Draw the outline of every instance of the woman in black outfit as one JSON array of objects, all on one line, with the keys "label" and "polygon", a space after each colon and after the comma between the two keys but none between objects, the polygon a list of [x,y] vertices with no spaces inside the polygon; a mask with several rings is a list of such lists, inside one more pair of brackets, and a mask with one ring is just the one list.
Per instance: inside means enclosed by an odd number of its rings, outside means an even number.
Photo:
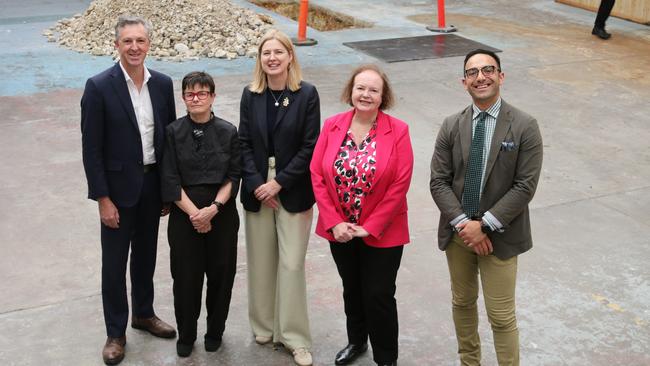
[{"label": "woman in black outfit", "polygon": [[211,110],[215,95],[215,85],[211,76],[203,72],[192,72],[182,79],[183,99],[189,113],[166,127],[166,145],[162,163],[162,197],[164,202],[174,202],[171,208],[168,230],[175,313],[178,331],[177,354],[184,358],[191,354],[197,335],[197,321],[200,314],[204,274],[207,278],[207,331],[204,338],[206,351],[213,352],[219,348],[229,308],[236,267],[236,253],[239,219],[235,203],[240,177],[240,152],[237,131],[233,125],[215,116]]}]

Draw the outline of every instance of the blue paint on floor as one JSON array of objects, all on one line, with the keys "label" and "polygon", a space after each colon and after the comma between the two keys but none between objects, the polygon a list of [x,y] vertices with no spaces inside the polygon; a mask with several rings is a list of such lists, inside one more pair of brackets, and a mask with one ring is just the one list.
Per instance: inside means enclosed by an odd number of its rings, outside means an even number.
[{"label": "blue paint on floor", "polygon": [[[27,4],[35,9],[31,15],[29,9],[20,9],[16,6],[10,11],[0,16],[0,58],[2,62],[0,69],[0,96],[21,95],[50,91],[65,88],[83,88],[87,78],[109,67],[113,61],[110,56],[95,56],[70,50],[49,41],[41,33],[55,24],[58,19],[65,18],[84,11],[87,5],[84,1],[70,1],[59,5],[70,13],[62,14],[59,8],[43,8],[43,4]],[[406,21],[398,21],[393,27],[380,24],[371,29],[352,29],[329,32],[321,32],[308,28],[308,37],[317,39],[319,43],[315,46],[297,48],[298,57],[303,67],[310,67],[367,62],[374,59],[343,46],[343,42],[404,36],[426,35],[431,34],[420,25]],[[176,80],[193,70],[203,70],[216,76],[234,74],[247,74],[252,71],[255,59],[239,58],[232,60],[202,58],[198,60],[181,62],[159,61],[148,57],[147,66],[167,74]],[[275,27],[294,37],[297,31],[297,23],[291,20],[242,0],[235,0],[236,4],[250,8],[257,12],[272,16],[276,22]]]}]

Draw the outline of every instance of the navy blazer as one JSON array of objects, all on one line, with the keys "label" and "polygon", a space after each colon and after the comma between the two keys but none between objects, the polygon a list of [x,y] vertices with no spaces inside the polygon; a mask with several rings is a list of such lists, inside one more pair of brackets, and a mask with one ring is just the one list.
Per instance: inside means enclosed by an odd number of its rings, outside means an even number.
[{"label": "navy blazer", "polygon": [[[95,200],[108,195],[115,205],[122,207],[133,207],[139,200],[144,174],[143,170],[142,141],[135,114],[124,75],[118,62],[114,66],[92,77],[87,80],[81,102],[81,123],[83,163],[88,185],[88,198]],[[164,143],[164,128],[176,119],[176,115],[172,81],[168,76],[150,69],[151,77],[147,83],[154,113],[154,147],[157,162],[161,162]]]},{"label": "navy blazer", "polygon": [[[310,176],[309,165],[320,130],[320,104],[318,92],[314,86],[303,81],[297,91],[286,91],[286,103],[280,103],[273,134],[276,164],[276,181],[282,186],[279,196],[283,208],[290,212],[302,212],[312,207],[315,202]],[[239,133],[242,161],[242,181],[240,198],[245,210],[258,212],[262,203],[254,197],[254,190],[267,181],[268,169],[268,156],[267,109],[266,93],[253,93],[246,86],[243,91],[240,106],[240,116]]]}]

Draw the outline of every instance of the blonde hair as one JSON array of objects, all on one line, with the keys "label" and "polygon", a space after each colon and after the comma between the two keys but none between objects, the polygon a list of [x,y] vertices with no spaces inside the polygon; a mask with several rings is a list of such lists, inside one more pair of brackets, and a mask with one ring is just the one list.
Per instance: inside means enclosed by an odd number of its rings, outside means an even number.
[{"label": "blonde hair", "polygon": [[259,94],[264,92],[268,86],[266,74],[262,68],[261,59],[263,45],[268,41],[273,39],[279,41],[292,57],[292,59],[288,66],[288,72],[286,84],[289,89],[294,92],[300,89],[300,83],[302,80],[302,75],[293,44],[287,35],[280,31],[275,29],[271,29],[263,36],[258,47],[258,51],[256,63],[253,74],[253,79],[249,86],[250,91]]}]

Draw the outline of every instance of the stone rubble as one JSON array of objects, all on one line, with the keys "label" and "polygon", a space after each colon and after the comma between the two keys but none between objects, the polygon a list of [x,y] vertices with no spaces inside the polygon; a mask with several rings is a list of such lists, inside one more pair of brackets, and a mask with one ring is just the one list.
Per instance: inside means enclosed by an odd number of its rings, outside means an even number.
[{"label": "stone rubble", "polygon": [[150,21],[153,28],[149,56],[157,59],[177,61],[192,60],[202,57],[232,59],[245,56],[253,58],[257,57],[257,45],[264,34],[273,24],[272,18],[235,5],[229,0],[94,0],[83,14],[75,14],[72,18],[62,19],[53,27],[42,32],[49,42],[55,42],[64,47],[98,56],[111,55],[117,59],[117,53],[114,47],[114,27],[119,16],[123,14],[138,15]]}]

